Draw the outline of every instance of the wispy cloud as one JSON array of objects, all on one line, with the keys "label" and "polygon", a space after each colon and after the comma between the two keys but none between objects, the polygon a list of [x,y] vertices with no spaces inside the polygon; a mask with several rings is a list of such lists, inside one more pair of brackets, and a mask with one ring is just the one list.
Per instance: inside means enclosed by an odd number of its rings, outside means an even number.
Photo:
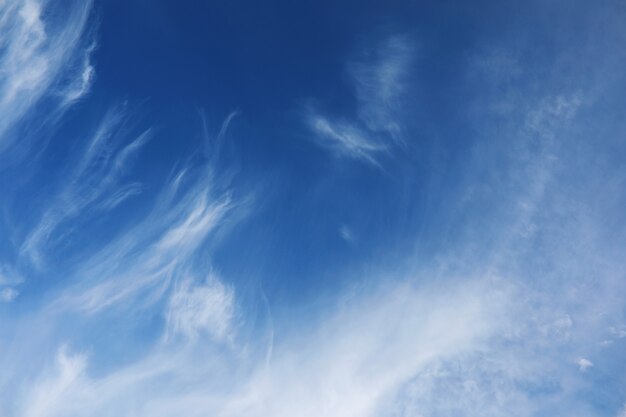
[{"label": "wispy cloud", "polygon": [[191,186],[185,178],[194,176],[184,169],[173,176],[157,201],[153,211],[146,219],[115,240],[79,268],[77,275],[84,277],[58,301],[58,306],[94,312],[132,298],[137,300],[132,308],[144,307],[159,299],[172,281],[179,279],[183,280],[193,266],[195,255],[210,234],[215,231],[228,213],[236,206],[229,194],[217,194],[212,189],[214,184],[210,170],[196,175],[196,179],[191,179]]},{"label": "wispy cloud", "polygon": [[42,417],[54,415],[58,415],[55,410],[69,406],[73,413],[81,412],[80,408],[77,408],[77,404],[70,405],[64,403],[69,393],[76,389],[84,379],[83,375],[87,362],[85,355],[67,353],[67,347],[62,347],[57,354],[56,362],[53,370],[50,375],[43,378],[35,383],[28,394],[28,402],[21,407],[20,414],[26,417]]},{"label": "wispy cloud", "polygon": [[[399,389],[421,370],[430,364],[478,349],[500,326],[498,312],[506,296],[481,285],[446,290],[425,288],[414,289],[401,285],[394,288],[378,291],[371,295],[352,298],[341,309],[305,334],[299,334],[292,340],[276,340],[271,367],[265,379],[259,376],[249,382],[243,392],[228,402],[222,415],[279,416],[299,415],[304,416],[364,416],[387,415],[391,410],[386,403],[393,399]],[[452,298],[458,303],[453,307],[449,302]]]},{"label": "wispy cloud", "polygon": [[[17,129],[20,121],[30,118],[35,108],[45,100],[49,100],[51,105],[47,110],[48,115],[32,121],[35,127],[56,118],[66,110],[68,106],[84,95],[88,91],[94,72],[89,59],[94,43],[85,37],[87,23],[91,9],[91,1],[67,2],[62,5],[42,0],[28,0],[22,1],[8,0],[0,3],[0,32],[2,36],[0,43],[0,115],[0,151],[5,150],[19,139],[23,142],[27,140],[24,136],[25,131]],[[63,17],[63,21],[44,17],[53,15],[53,11]]]},{"label": "wispy cloud", "polygon": [[[107,412],[126,414],[134,411],[143,415],[166,416],[175,411],[191,416],[210,414],[218,416],[313,416],[322,415],[342,417],[375,415],[390,397],[418,371],[437,361],[477,350],[500,325],[499,312],[505,302],[504,293],[489,290],[481,285],[460,287],[452,290],[400,287],[358,296],[309,328],[307,332],[279,336],[268,368],[263,352],[246,352],[240,342],[225,351],[217,351],[204,339],[225,333],[222,323],[229,321],[230,296],[220,284],[208,283],[193,288],[185,284],[173,293],[170,308],[170,325],[197,340],[190,345],[160,344],[151,354],[124,368],[100,377],[89,377],[84,354],[69,355],[63,347],[52,370],[43,371],[23,398],[27,416],[35,415],[38,410],[48,416],[59,416],[74,412],[83,414],[98,413],[106,403]],[[209,330],[208,334],[196,333],[204,329]],[[453,306],[447,301],[456,300]]]},{"label": "wispy cloud", "polygon": [[395,35],[384,40],[372,50],[365,51],[366,58],[353,61],[349,66],[349,72],[354,84],[356,93],[358,117],[370,131],[384,133],[396,141],[401,141],[402,135],[402,104],[410,85],[410,72],[415,53],[415,47],[406,36]]},{"label": "wispy cloud", "polygon": [[[150,137],[151,131],[147,130],[139,134],[127,144],[122,142],[126,140],[124,126],[125,116],[123,108],[118,108],[111,111],[105,116],[93,135],[87,143],[83,155],[65,181],[60,192],[42,214],[41,219],[26,238],[21,248],[21,256],[27,259],[38,267],[42,267],[44,261],[41,251],[55,237],[55,233],[60,225],[83,214],[87,211],[113,209],[127,198],[138,193],[141,189],[138,183],[123,184],[119,183],[133,156],[137,153]],[[62,235],[55,240],[63,239]]]},{"label": "wispy cloud", "polygon": [[346,117],[341,119],[329,118],[317,109],[310,106],[306,111],[306,120],[311,130],[317,135],[320,145],[327,147],[338,155],[359,159],[378,166],[377,157],[381,152],[388,151],[390,146],[402,142],[402,129],[403,117],[402,104],[408,88],[408,77],[414,54],[414,49],[408,38],[396,36],[385,39],[374,48],[363,51],[363,56],[351,62],[348,66],[349,78],[352,82],[356,98],[356,115],[350,118]]},{"label": "wispy cloud", "polygon": [[331,122],[327,119],[316,114],[311,114],[308,121],[311,128],[318,136],[321,144],[327,147],[340,155],[364,160],[366,162],[376,165],[378,164],[373,155],[387,148],[370,137],[370,133],[366,131],[362,131],[358,127],[346,122]]},{"label": "wispy cloud", "polygon": [[593,363],[589,360],[585,358],[580,358],[576,362],[581,372],[584,372],[593,367]]},{"label": "wispy cloud", "polygon": [[[214,274],[206,275],[207,251],[202,251],[209,238],[238,204],[214,170],[213,153],[209,159],[202,157],[189,160],[170,175],[144,219],[117,234],[107,243],[84,252],[71,263],[70,273],[57,283],[57,289],[39,309],[40,313],[31,325],[56,326],[63,318],[92,317],[101,312],[125,315],[140,311],[145,312],[156,305],[163,306],[163,334],[154,347],[154,353],[104,378],[93,378],[88,374],[90,353],[72,353],[63,343],[54,364],[42,360],[42,372],[34,379],[24,375],[27,386],[16,389],[20,397],[0,405],[2,412],[9,409],[18,416],[49,416],[97,412],[117,396],[123,401],[118,408],[124,413],[133,412],[135,402],[118,389],[126,387],[127,392],[141,392],[149,386],[156,387],[165,374],[177,373],[169,395],[175,395],[179,383],[192,383],[194,377],[189,373],[198,357],[186,352],[187,347],[193,349],[208,341],[230,345],[236,324],[235,292]],[[62,185],[22,246],[22,257],[45,269],[55,243],[68,238],[68,223],[75,223],[78,218],[89,220],[118,205],[139,186],[134,183],[122,184],[123,175],[132,170],[130,162],[142,149],[149,137],[150,130],[133,135],[135,128],[129,128],[128,114],[122,106],[107,113],[91,138],[87,141]],[[3,267],[0,286],[15,284],[13,268]],[[3,302],[14,298],[13,287],[6,287],[0,292]],[[223,140],[232,116],[225,120],[215,139]],[[38,340],[55,344],[44,335],[30,335],[25,339]],[[1,378],[0,390],[6,392],[8,378]],[[16,339],[13,345],[20,346],[26,340]],[[36,343],[28,349],[40,351]]]}]

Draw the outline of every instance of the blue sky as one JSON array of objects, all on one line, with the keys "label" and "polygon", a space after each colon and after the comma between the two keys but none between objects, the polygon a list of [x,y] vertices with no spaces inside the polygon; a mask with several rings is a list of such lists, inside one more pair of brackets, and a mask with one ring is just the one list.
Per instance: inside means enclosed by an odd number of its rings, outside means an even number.
[{"label": "blue sky", "polygon": [[0,2],[0,415],[9,417],[136,416],[293,417],[626,416],[626,119],[626,74],[626,4],[622,1],[510,1],[267,2],[168,0],[6,0]]}]

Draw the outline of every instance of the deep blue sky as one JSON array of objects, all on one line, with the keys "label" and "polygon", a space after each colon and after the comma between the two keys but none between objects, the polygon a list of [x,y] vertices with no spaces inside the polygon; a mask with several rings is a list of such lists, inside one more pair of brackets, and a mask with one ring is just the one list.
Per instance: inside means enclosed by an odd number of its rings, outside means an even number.
[{"label": "deep blue sky", "polygon": [[625,2],[612,0],[590,3],[579,1],[312,1],[290,2],[101,0],[88,1],[10,0],[0,4],[0,370],[0,415],[9,417],[76,416],[429,417],[452,416],[626,416],[626,287],[623,249],[626,245],[626,156]]}]

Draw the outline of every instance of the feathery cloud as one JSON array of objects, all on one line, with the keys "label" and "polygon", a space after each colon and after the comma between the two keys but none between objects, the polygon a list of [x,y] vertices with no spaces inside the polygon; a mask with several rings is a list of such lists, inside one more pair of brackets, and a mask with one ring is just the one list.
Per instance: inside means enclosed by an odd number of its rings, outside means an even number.
[{"label": "feathery cloud", "polygon": [[408,85],[408,76],[414,54],[414,50],[407,38],[399,36],[387,38],[371,51],[366,51],[365,57],[349,63],[348,72],[354,88],[357,102],[356,116],[352,118],[335,119],[327,117],[311,106],[307,109],[305,117],[310,129],[317,135],[320,145],[328,148],[338,155],[362,160],[375,166],[379,165],[376,157],[382,152],[388,151],[391,145],[401,143],[403,117],[402,104]]},{"label": "feathery cloud", "polygon": [[82,215],[87,211],[112,209],[129,197],[138,193],[141,187],[135,183],[120,185],[119,182],[132,158],[150,138],[151,130],[145,130],[129,143],[123,144],[125,132],[122,128],[125,115],[123,109],[118,108],[111,111],[106,115],[89,141],[82,157],[66,181],[61,191],[43,213],[39,222],[28,235],[21,248],[21,255],[38,267],[42,267],[44,262],[42,251],[52,238],[57,230],[63,223]]},{"label": "feathery cloud", "polygon": [[[88,91],[94,71],[89,58],[93,48],[93,42],[87,38],[87,23],[91,9],[91,1],[74,1],[58,4],[44,0],[8,0],[0,3],[0,32],[2,36],[0,43],[0,106],[0,153],[19,140],[25,141],[24,132],[17,129],[19,123],[29,119],[39,104],[47,100],[52,104],[47,110],[48,116],[30,121],[36,126],[59,117],[70,105],[81,97]],[[62,22],[59,17],[49,18],[57,14],[64,17]]]}]

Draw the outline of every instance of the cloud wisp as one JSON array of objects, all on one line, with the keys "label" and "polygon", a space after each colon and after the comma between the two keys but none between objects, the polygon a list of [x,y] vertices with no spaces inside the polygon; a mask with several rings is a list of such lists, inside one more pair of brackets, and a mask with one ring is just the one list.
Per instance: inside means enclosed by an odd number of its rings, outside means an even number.
[{"label": "cloud wisp", "polygon": [[17,143],[23,147],[32,140],[31,135],[62,115],[68,107],[82,97],[89,89],[95,71],[89,59],[95,45],[89,38],[87,24],[91,10],[91,1],[67,2],[62,5],[43,0],[31,0],[21,1],[10,0],[0,3],[0,32],[2,36],[0,43],[0,112],[0,153]]},{"label": "cloud wisp", "polygon": [[60,191],[42,214],[39,222],[27,236],[20,250],[20,255],[36,266],[41,268],[45,262],[41,253],[51,240],[55,240],[58,245],[64,236],[55,237],[55,233],[62,224],[90,212],[111,210],[128,198],[141,192],[141,185],[135,182],[120,184],[121,177],[128,171],[128,166],[134,156],[150,138],[151,130],[146,130],[128,143],[120,143],[124,139],[124,108],[118,108],[110,111],[103,119],[93,135],[87,142],[83,155],[65,181]]},{"label": "cloud wisp", "polygon": [[[146,307],[159,300],[172,282],[178,282],[179,303],[173,301],[172,325],[179,328],[175,305],[197,302],[196,291],[203,296],[210,293],[219,298],[220,293],[225,300],[229,298],[226,288],[217,293],[211,291],[211,287],[196,286],[188,280],[188,274],[194,274],[194,263],[203,246],[224,220],[238,206],[227,186],[217,179],[213,166],[205,161],[192,161],[173,173],[157,197],[149,214],[141,221],[121,234],[76,268],[76,287],[65,292],[55,305],[60,308],[76,309],[93,313],[134,298],[133,308]],[[109,187],[118,173],[124,168],[126,159],[139,150],[146,137],[145,132],[121,149],[111,165],[112,171],[106,169],[99,182],[107,187],[89,185],[89,189],[98,191],[92,195],[100,200],[90,200],[98,210],[110,205],[105,203],[112,201],[119,202],[120,191],[126,196],[133,194],[125,191],[129,188],[124,186]],[[202,315],[202,311],[198,310],[191,316]],[[224,128],[219,136],[226,134]]]},{"label": "cloud wisp", "polygon": [[377,157],[382,153],[388,152],[391,146],[402,143],[402,104],[406,98],[409,74],[414,56],[414,49],[407,38],[400,36],[393,36],[378,44],[376,48],[364,52],[360,58],[352,61],[348,66],[348,74],[354,90],[356,99],[356,113],[355,117],[331,118],[311,106],[305,111],[305,120],[317,139],[320,145],[329,149],[337,155],[361,160],[375,166],[380,166]]}]

